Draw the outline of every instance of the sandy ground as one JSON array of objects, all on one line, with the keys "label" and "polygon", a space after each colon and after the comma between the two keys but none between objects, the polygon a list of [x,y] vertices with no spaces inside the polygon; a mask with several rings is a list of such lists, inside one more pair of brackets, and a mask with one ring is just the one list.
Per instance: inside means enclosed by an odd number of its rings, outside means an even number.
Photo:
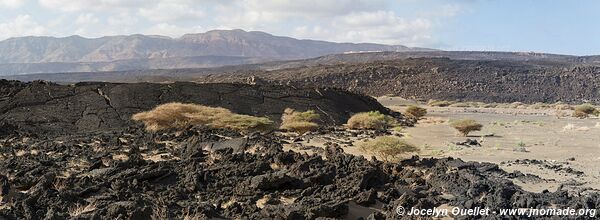
[{"label": "sandy ground", "polygon": [[[469,161],[477,161],[490,162],[501,164],[501,168],[510,172],[516,170],[526,174],[534,174],[548,180],[542,183],[518,183],[528,190],[533,191],[540,191],[546,189],[553,191],[562,184],[583,188],[588,187],[600,190],[600,120],[596,118],[580,119],[569,117],[556,117],[556,110],[514,109],[497,109],[432,107],[422,106],[428,109],[428,115],[415,126],[404,130],[408,141],[422,148],[421,156],[443,157],[448,156],[456,157]],[[458,135],[454,129],[447,124],[448,120],[464,119],[475,119],[484,125],[482,131],[472,133],[469,138]],[[546,160],[549,165],[570,168],[576,171],[581,171],[585,173],[579,176],[568,172],[558,171],[537,165],[521,165],[507,162],[514,161],[520,159],[529,159]],[[396,98],[385,97],[379,99],[381,103],[396,111],[403,111],[406,105],[414,102]],[[468,138],[475,139],[481,142],[482,147],[468,147],[458,146],[454,143],[464,141]],[[527,153],[514,150],[524,145]],[[485,136],[494,134],[491,138]]]}]

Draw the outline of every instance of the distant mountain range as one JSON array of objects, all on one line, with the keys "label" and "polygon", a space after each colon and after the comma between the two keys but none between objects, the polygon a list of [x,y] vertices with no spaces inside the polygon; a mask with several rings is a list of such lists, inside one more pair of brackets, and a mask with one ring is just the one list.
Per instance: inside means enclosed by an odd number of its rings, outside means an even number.
[{"label": "distant mountain range", "polygon": [[313,58],[325,55],[371,51],[393,51],[397,52],[418,51],[435,51],[427,48],[414,48],[398,45],[388,45],[365,43],[338,43],[310,40],[301,40],[288,37],[275,36],[264,32],[236,30],[215,30],[204,33],[194,34],[187,34],[179,38],[149,35],[111,36],[90,39],[76,36],[62,38],[48,37],[27,37],[11,38],[0,42],[0,75],[11,75],[33,73],[116,71],[154,69],[195,68],[202,68],[255,63],[269,61]]}]

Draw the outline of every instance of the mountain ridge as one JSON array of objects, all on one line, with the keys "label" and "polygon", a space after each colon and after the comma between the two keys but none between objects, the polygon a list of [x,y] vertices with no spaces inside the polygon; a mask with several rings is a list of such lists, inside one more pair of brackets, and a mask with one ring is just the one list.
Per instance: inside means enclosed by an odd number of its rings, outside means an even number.
[{"label": "mountain ridge", "polygon": [[324,55],[354,51],[397,51],[430,50],[422,48],[414,49],[405,46],[362,43],[338,43],[323,41],[300,39],[273,35],[265,32],[236,30],[214,30],[203,33],[185,34],[178,38],[174,38],[157,35],[144,35],[140,34],[128,35],[107,36],[96,38],[87,38],[76,35],[61,38],[57,37],[32,36],[6,39],[0,42],[0,63],[47,63],[108,62],[129,59],[146,59],[203,56],[235,56],[278,59],[298,59],[316,57]]}]

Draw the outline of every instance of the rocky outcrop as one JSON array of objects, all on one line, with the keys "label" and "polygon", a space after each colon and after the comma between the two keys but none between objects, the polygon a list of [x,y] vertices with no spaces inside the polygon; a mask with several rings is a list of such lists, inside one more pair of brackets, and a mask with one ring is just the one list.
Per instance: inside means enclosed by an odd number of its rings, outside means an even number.
[{"label": "rocky outcrop", "polygon": [[[598,194],[592,190],[581,192],[569,192],[561,188],[553,192],[532,193],[523,190],[510,180],[525,175],[518,172],[508,173],[489,163],[466,162],[455,158],[423,159],[415,157],[396,163],[385,163],[343,153],[342,148],[328,147],[322,155],[283,151],[279,137],[272,134],[245,137],[233,132],[191,129],[179,134],[170,133],[150,134],[137,126],[117,132],[105,132],[80,136],[72,135],[55,138],[13,138],[2,142],[0,171],[10,178],[0,178],[3,195],[0,219],[182,219],[186,216],[198,219],[313,219],[325,218],[346,219],[415,219],[415,216],[397,214],[398,209],[430,209],[436,207],[487,208],[495,212],[504,208],[589,208],[594,209],[600,205]],[[504,216],[490,211],[490,215],[454,216],[460,219],[523,219],[518,216]],[[198,146],[196,154],[178,153],[178,149],[189,145]],[[203,150],[205,146],[223,145],[219,150]],[[535,216],[535,219],[556,219],[557,216]],[[583,215],[577,219],[592,219],[596,216]],[[245,141],[230,142],[237,139]]]},{"label": "rocky outcrop", "polygon": [[590,102],[600,103],[600,66],[588,64],[579,64],[542,61],[531,62],[527,61],[477,60],[454,60],[443,58],[418,58],[355,64],[344,64],[286,69],[271,71],[240,71],[228,74],[215,74],[198,76],[197,80],[203,82],[241,82],[251,75],[267,81],[296,86],[323,86],[339,88],[374,96],[391,95],[417,99],[457,100],[495,102],[524,102],[528,103],[543,102],[555,102],[560,101],[573,103]]},{"label": "rocky outcrop", "polygon": [[184,83],[160,84],[143,83],[129,84],[95,83],[80,83],[72,85],[61,85],[45,82],[25,83],[2,81],[0,91],[5,98],[0,104],[0,123],[9,126],[18,127],[17,131],[38,134],[85,132],[103,130],[119,129],[131,124],[130,118],[132,114],[150,109],[160,104],[172,102],[194,103],[225,108],[241,114],[266,116],[278,122],[284,109],[288,107],[300,110],[314,110],[321,115],[322,123],[329,125],[344,124],[353,113],[368,111],[378,111],[388,114],[393,114],[402,120],[402,115],[390,111],[372,98],[335,89],[296,88],[287,86],[230,84],[206,84]]}]

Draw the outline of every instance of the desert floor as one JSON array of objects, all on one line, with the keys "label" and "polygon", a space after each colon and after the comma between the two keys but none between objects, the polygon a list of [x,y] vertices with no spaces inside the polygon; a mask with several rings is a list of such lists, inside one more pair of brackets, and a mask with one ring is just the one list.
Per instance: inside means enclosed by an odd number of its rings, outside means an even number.
[{"label": "desert floor", "polygon": [[[553,191],[562,184],[568,187],[600,189],[600,120],[596,118],[580,119],[569,117],[557,117],[556,110],[514,109],[501,109],[434,107],[422,106],[428,109],[428,115],[415,126],[404,130],[407,141],[421,147],[421,156],[443,157],[448,156],[460,158],[467,161],[478,161],[498,163],[501,168],[509,172],[517,170],[525,174],[535,174],[547,181],[536,183],[516,183],[531,191],[540,191],[546,189]],[[457,119],[473,119],[484,125],[482,131],[473,133],[466,137],[459,136],[454,129],[448,125],[448,121]],[[387,107],[397,111],[403,111],[406,105],[415,103],[400,98],[382,97],[377,99]],[[457,146],[456,142],[464,141],[468,138],[481,142],[481,147],[473,147]],[[532,159],[543,160],[539,163],[515,162],[515,160]],[[518,146],[525,146],[526,152],[517,151]],[[580,171],[584,173],[578,175],[571,171]]]}]

